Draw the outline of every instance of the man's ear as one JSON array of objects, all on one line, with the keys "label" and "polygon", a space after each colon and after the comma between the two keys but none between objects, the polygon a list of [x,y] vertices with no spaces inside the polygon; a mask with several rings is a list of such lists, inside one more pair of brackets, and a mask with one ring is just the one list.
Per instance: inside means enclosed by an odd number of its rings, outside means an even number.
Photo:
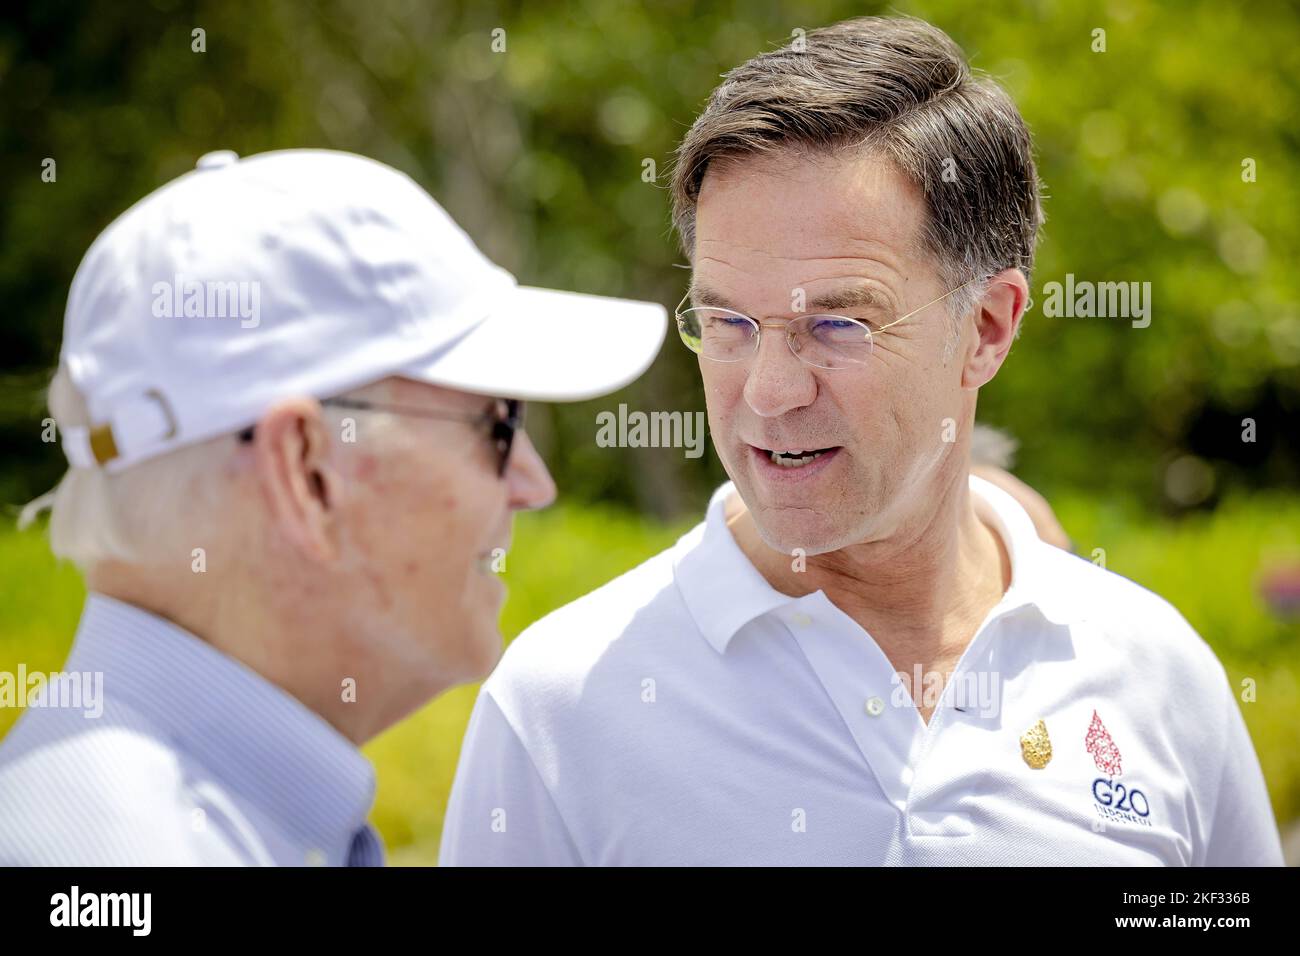
[{"label": "man's ear", "polygon": [[974,319],[975,338],[970,347],[962,373],[961,387],[965,389],[977,389],[994,378],[1009,351],[1024,312],[1029,296],[1027,281],[1021,270],[1012,268],[1002,271],[989,280],[985,294],[975,307]]},{"label": "man's ear", "polygon": [[255,426],[253,449],[256,477],[271,519],[279,533],[307,558],[318,561],[332,561],[337,555],[337,510],[343,482],[330,461],[331,436],[318,402],[303,398],[286,400],[273,406]]}]

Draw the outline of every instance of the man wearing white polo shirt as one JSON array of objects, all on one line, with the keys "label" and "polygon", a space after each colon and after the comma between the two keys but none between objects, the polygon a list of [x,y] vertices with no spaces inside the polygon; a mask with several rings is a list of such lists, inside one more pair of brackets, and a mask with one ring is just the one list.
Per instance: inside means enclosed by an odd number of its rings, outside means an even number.
[{"label": "man wearing white polo shirt", "polygon": [[1041,213],[1029,135],[1013,104],[996,85],[973,77],[953,41],[920,20],[870,18],[808,33],[805,47],[763,54],[729,74],[681,145],[673,185],[675,219],[695,273],[677,319],[684,344],[698,354],[714,445],[732,481],[715,493],[704,522],[666,552],[527,629],[483,687],[470,722],[447,815],[441,857],[443,864],[1020,864],[1165,865],[1280,864],[1282,852],[1259,766],[1224,668],[1176,610],[1151,592],[1040,541],[1027,514],[1008,494],[970,473],[969,448],[978,390],[1000,370],[1020,326]]}]

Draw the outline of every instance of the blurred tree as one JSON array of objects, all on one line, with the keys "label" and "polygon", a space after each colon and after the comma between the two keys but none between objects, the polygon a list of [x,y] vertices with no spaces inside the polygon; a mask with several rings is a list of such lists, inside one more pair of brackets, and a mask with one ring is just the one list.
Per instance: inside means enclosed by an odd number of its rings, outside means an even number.
[{"label": "blurred tree", "polygon": [[[948,30],[980,67],[1007,84],[1035,133],[1049,217],[1032,286],[1036,305],[1004,370],[982,396],[981,416],[1018,437],[1021,475],[1048,493],[1069,486],[1138,496],[1149,504],[1168,496],[1171,464],[1199,455],[1217,488],[1296,484],[1300,474],[1293,422],[1300,395],[1300,320],[1294,264],[1300,237],[1297,217],[1300,14],[1282,6],[1248,10],[1215,4],[1021,2],[997,13],[958,2],[697,4],[396,2],[296,4],[167,2],[133,6],[52,1],[8,10],[0,24],[0,293],[12,306],[1,328],[0,500],[14,502],[45,490],[63,469],[57,448],[40,442],[41,384],[57,359],[63,304],[75,266],[94,236],[128,205],[218,147],[247,153],[309,145],[363,152],[404,170],[428,187],[488,253],[528,283],[677,303],[689,277],[669,227],[665,182],[672,149],[723,72],[804,30],[862,13],[913,12]],[[595,412],[626,402],[633,408],[689,411],[704,408],[694,360],[671,336],[657,363],[642,381],[601,402],[534,410],[529,421],[568,496],[621,500],[660,515],[693,509],[722,473],[712,453],[693,461],[677,450],[596,448]],[[1117,319],[1048,318],[1042,311],[1044,285],[1070,275],[1080,280],[1151,282],[1153,311],[1146,329]],[[1246,418],[1254,419],[1258,446],[1241,441]],[[57,161],[57,182],[41,181],[45,159]],[[204,30],[205,52],[194,51],[194,30]]]}]

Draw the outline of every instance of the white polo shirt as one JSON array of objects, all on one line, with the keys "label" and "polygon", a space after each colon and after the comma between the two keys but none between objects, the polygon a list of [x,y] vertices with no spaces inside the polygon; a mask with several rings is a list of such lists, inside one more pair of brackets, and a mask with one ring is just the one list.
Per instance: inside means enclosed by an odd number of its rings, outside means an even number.
[{"label": "white polo shirt", "polygon": [[1012,564],[1012,585],[973,636],[927,725],[883,652],[866,631],[819,592],[796,598],[775,591],[742,553],[723,521],[728,484],[714,493],[706,519],[669,550],[533,625],[514,641],[479,694],[466,734],[445,822],[440,861],[444,865],[1021,865],[1282,865],[1280,841],[1259,765],[1226,673],[1208,646],[1169,603],[1132,582],[1040,541],[1026,512],[1007,493],[972,475],[973,501],[1006,541]]}]

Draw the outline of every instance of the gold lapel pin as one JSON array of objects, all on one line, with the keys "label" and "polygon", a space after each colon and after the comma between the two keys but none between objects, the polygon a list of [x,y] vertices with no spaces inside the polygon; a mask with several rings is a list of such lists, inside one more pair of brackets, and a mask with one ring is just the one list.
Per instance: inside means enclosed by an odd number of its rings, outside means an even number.
[{"label": "gold lapel pin", "polygon": [[1044,721],[1040,719],[1024,734],[1019,738],[1023,757],[1027,765],[1034,769],[1041,769],[1046,766],[1052,756],[1052,747]]}]

